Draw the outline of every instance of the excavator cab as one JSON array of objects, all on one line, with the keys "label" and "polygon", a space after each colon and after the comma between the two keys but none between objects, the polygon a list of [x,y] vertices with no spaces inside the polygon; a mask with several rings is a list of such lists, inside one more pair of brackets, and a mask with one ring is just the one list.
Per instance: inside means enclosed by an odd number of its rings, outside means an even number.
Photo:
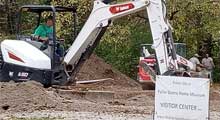
[{"label": "excavator cab", "polygon": [[[58,53],[59,47],[63,44],[64,40],[58,38],[64,38],[64,36],[58,36],[62,33],[66,34],[65,30],[67,29],[71,29],[73,33],[72,34],[68,33],[69,37],[70,35],[68,42],[72,43],[76,36],[76,24],[77,18],[76,7],[66,7],[43,5],[26,5],[21,7],[18,15],[16,40],[4,40],[1,44],[1,54],[4,62],[2,63],[1,68],[0,77],[1,81],[6,82],[10,80],[13,80],[17,82],[21,82],[31,80],[35,80],[41,83],[46,86],[50,86],[52,84],[63,84],[68,80],[68,75],[64,71],[64,67],[62,66],[62,62],[64,55],[59,55]],[[52,16],[53,25],[52,26],[52,33],[46,37],[49,39],[43,42],[36,39],[32,35],[37,27],[41,24],[46,23],[44,18],[48,16]],[[64,14],[68,14],[73,26],[68,26],[68,28],[61,28],[66,25],[64,25],[61,27],[56,24],[59,20],[58,21],[58,16],[62,16]]]},{"label": "excavator cab", "polygon": [[187,51],[186,50],[186,44],[184,43],[174,43],[175,49],[176,49],[176,53],[181,56],[186,58]]},{"label": "excavator cab", "polygon": [[[58,38],[57,33],[57,32],[60,32],[62,33],[62,29],[59,30],[59,31],[55,28],[57,28],[56,24],[58,16],[64,14],[70,14],[73,20],[72,27],[68,27],[73,30],[71,35],[72,37],[72,39],[67,41],[73,41],[74,38],[75,40],[76,34],[76,22],[77,20],[76,7],[63,7],[57,6],[37,5],[25,5],[20,8],[17,25],[17,40],[23,40],[27,41],[31,44],[40,49],[46,54],[56,61],[53,62],[59,61],[56,59],[56,48],[57,48],[61,45],[59,44],[64,44],[64,37],[62,36],[58,36],[62,38]],[[48,43],[44,44],[46,43],[39,42],[39,40],[33,37],[33,33],[34,33],[38,26],[45,23],[45,17],[48,16],[52,16],[53,24],[52,28],[54,32],[47,36],[48,38]],[[58,55],[61,57],[63,57],[63,55]],[[55,58],[52,57],[54,57],[55,55]]]}]

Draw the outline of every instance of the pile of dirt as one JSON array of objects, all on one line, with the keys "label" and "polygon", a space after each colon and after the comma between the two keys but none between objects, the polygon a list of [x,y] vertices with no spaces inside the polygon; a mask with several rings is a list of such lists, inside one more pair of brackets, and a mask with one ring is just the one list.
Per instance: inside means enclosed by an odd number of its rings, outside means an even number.
[{"label": "pile of dirt", "polygon": [[[145,113],[148,111],[146,107],[143,111],[142,107],[147,105],[145,99],[152,98],[145,95],[141,99],[139,94],[125,93],[120,93],[120,96],[118,97],[112,93],[92,93],[94,92],[89,93],[73,92],[66,90],[61,91],[54,88],[44,88],[41,84],[31,81],[30,82],[18,83],[11,83],[13,82],[5,83],[0,83],[0,115],[2,114],[27,113],[31,113],[35,111],[46,111],[44,110],[53,111],[69,111],[100,112],[119,112],[134,113]],[[134,106],[140,106],[142,109],[137,108]],[[118,95],[118,92],[114,93]],[[137,98],[134,96],[138,95]]]},{"label": "pile of dirt", "polygon": [[[63,98],[60,94],[56,93],[57,88],[52,88],[46,89],[39,83],[32,81],[29,82],[19,83],[10,82],[6,83],[0,83],[0,113],[15,112],[21,112],[25,111],[28,112],[46,110],[60,110],[67,109],[68,106],[66,98]],[[89,60],[85,63],[77,76],[78,81],[87,80],[101,79],[112,78],[106,81],[89,84],[79,84],[70,87],[74,90],[101,90],[114,91],[127,90],[125,91],[132,90],[141,90],[141,86],[133,80],[126,76],[120,72],[114,69],[109,65],[105,63],[105,61],[95,55],[92,55]],[[77,110],[81,108],[77,99],[76,102],[72,103],[74,107],[69,108],[71,111],[74,108]],[[86,106],[82,109],[87,108]],[[82,102],[82,99],[79,100]],[[87,101],[84,102],[87,103]],[[74,100],[75,101],[76,97]],[[89,105],[90,107],[90,102]]]},{"label": "pile of dirt", "polygon": [[53,108],[62,107],[61,103],[62,99],[59,99],[56,94],[50,92],[52,92],[53,91],[48,91],[40,84],[35,82],[31,82],[17,83],[10,82],[6,83],[0,83],[0,113],[2,113],[12,111],[20,112],[25,111],[31,112],[37,110],[45,110]]},{"label": "pile of dirt", "polygon": [[85,63],[78,73],[76,78],[78,81],[83,80],[89,80],[104,79],[108,79],[107,81],[84,85],[77,85],[76,88],[86,89],[91,90],[130,90],[141,90],[141,86],[134,80],[121,73],[121,72],[115,69],[110,65],[105,62],[104,60],[93,54]]}]

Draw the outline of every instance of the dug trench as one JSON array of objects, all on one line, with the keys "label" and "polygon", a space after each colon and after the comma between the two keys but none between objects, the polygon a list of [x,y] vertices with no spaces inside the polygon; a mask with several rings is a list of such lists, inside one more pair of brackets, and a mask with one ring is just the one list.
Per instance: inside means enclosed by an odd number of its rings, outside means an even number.
[{"label": "dug trench", "polygon": [[[67,90],[55,88],[44,88],[41,84],[34,82],[15,83],[11,82],[5,83],[0,83],[0,118],[17,113],[32,113],[38,111],[60,111],[83,112],[106,113],[136,114],[147,115],[152,115],[154,111],[154,91],[146,91],[142,90],[140,85],[125,75],[111,67],[110,65],[105,63],[105,61],[93,54],[87,62],[84,65],[80,71],[77,77],[76,77],[78,81],[86,80],[103,79],[108,79],[102,82],[98,82],[87,84],[76,84],[76,86],[70,86],[70,89]],[[220,105],[220,87],[216,86],[211,89],[210,99],[210,103],[211,117],[219,117],[220,107],[215,105]],[[216,116],[215,113],[219,113]]]}]

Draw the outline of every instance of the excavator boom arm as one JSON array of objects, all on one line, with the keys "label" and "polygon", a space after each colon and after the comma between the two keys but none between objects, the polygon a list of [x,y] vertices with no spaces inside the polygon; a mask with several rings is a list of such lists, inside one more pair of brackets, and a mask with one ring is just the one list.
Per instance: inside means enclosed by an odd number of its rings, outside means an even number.
[{"label": "excavator boom arm", "polygon": [[73,72],[76,71],[77,67],[79,68],[81,63],[87,59],[90,55],[93,50],[96,46],[104,33],[109,24],[116,19],[120,18],[124,16],[144,10],[147,10],[151,31],[153,39],[153,46],[151,46],[155,49],[159,70],[161,75],[173,67],[172,69],[178,69],[177,60],[175,49],[173,46],[173,40],[170,27],[168,21],[166,17],[166,9],[164,0],[136,0],[119,4],[110,5],[105,3],[100,0],[95,0],[93,9],[88,19],[80,32],[70,48],[64,59],[65,65],[71,65]]}]

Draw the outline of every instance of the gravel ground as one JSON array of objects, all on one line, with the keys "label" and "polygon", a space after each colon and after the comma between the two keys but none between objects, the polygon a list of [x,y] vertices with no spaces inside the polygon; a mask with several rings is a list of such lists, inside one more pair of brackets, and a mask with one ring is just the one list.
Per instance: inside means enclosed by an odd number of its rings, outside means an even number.
[{"label": "gravel ground", "polygon": [[[80,112],[56,111],[37,111],[33,113],[18,113],[12,116],[15,118],[31,119],[35,118],[38,119],[43,118],[47,119],[60,120],[153,120],[153,115],[139,114],[134,114],[116,113],[104,113],[86,112]],[[210,112],[211,116],[210,120],[219,120],[220,116],[220,113],[214,112]],[[8,115],[0,116],[4,119],[2,120],[7,120],[11,118],[13,118]]]},{"label": "gravel ground", "polygon": [[[69,86],[70,90],[64,90],[60,88],[49,88],[45,89],[41,84],[35,82],[15,83],[11,82],[7,83],[0,83],[0,120],[45,120],[107,120],[151,120],[154,118],[152,117],[154,110],[154,91],[145,91],[141,90],[141,86],[131,79],[117,71],[113,69],[110,65],[106,64],[103,60],[93,55],[90,60],[86,62],[84,66],[81,70],[77,77],[80,80],[97,79],[108,78],[112,78],[113,80],[91,84],[71,86]],[[216,85],[211,88],[210,101],[210,120],[220,120],[220,85]]]},{"label": "gravel ground", "polygon": [[[36,112],[26,113],[16,113],[12,115],[13,114],[0,114],[0,119],[3,120],[17,120],[14,118],[25,120],[25,119],[30,120],[34,119],[57,120],[153,120],[153,115],[145,114],[134,114],[118,113],[114,113],[108,112],[104,113],[96,112],[80,112],[62,111],[34,111]],[[210,120],[219,120],[220,118],[220,112],[211,112],[210,115]]]},{"label": "gravel ground", "polygon": [[[18,120],[31,120],[36,119],[43,120],[41,119],[50,120],[153,120],[152,116],[154,111],[154,91],[116,91],[118,92],[110,91],[71,91],[51,89],[44,89],[36,87],[39,84],[31,83],[22,83],[26,85],[17,85],[24,88],[22,90],[28,90],[26,88],[30,84],[35,87],[31,87],[39,92],[37,97],[33,100],[33,98],[31,99],[34,103],[34,104],[26,97],[20,101],[16,97],[12,100],[2,102],[10,106],[8,110],[1,110],[0,115],[0,120],[17,120],[14,118],[19,118]],[[210,100],[210,120],[220,120],[220,95],[216,90],[211,90]],[[18,95],[22,95],[23,91]],[[41,90],[44,94],[40,93]],[[29,102],[25,101],[26,98]],[[42,100],[42,94],[44,98]],[[11,102],[14,101],[15,103]]]},{"label": "gravel ground", "polygon": [[[35,118],[38,119],[43,118],[47,119],[62,120],[152,120],[152,116],[140,114],[133,114],[115,113],[104,113],[86,112],[77,112],[53,111],[37,111],[33,113],[17,113],[12,116],[15,118],[31,119]],[[3,120],[7,120],[11,118],[13,118],[9,115],[0,115],[0,116],[2,119]]]}]

